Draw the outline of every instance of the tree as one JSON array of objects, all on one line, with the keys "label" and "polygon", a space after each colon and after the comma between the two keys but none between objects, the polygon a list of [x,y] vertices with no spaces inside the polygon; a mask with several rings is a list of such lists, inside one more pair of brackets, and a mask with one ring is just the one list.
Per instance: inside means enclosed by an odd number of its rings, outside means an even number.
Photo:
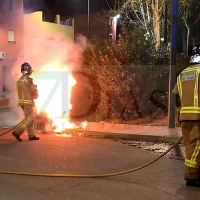
[{"label": "tree", "polygon": [[164,10],[165,2],[168,0],[125,0],[127,1],[121,0],[115,0],[115,10],[110,12],[112,13],[116,13],[116,12],[121,14],[123,19],[124,19],[123,23],[125,27],[137,28],[145,30],[145,35],[147,39],[151,39],[155,44],[156,49],[160,48],[161,36],[161,16]]},{"label": "tree", "polygon": [[165,3],[166,0],[147,0],[147,3],[151,5],[151,8],[154,16],[153,21],[154,19],[154,32],[156,43],[156,50],[160,45],[161,38],[160,35],[160,31],[161,33],[160,29],[161,19],[161,14],[163,11]]},{"label": "tree", "polygon": [[[179,16],[182,20],[183,24],[185,27],[187,31],[186,34],[186,45],[184,48],[185,56],[188,56],[189,43],[190,41],[191,29],[195,30],[195,28],[198,28],[200,20],[200,4],[199,0],[180,0],[179,5]],[[194,41],[193,42],[194,44]]]}]

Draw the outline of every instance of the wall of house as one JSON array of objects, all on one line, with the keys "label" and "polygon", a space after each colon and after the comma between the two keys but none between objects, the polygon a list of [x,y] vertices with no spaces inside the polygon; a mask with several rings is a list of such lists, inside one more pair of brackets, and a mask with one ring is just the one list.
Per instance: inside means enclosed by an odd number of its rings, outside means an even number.
[{"label": "wall of house", "polygon": [[[42,12],[37,12],[29,14],[24,14],[23,9],[23,0],[4,0],[0,7],[0,111],[2,106],[7,106],[8,102],[7,98],[7,94],[14,88],[11,79],[11,72],[14,66],[19,63],[27,61],[25,60],[27,53],[32,56],[36,55],[41,57],[44,56],[40,54],[38,46],[40,41],[44,41],[48,43],[47,47],[47,51],[51,51],[52,46],[48,46],[50,42],[55,39],[55,43],[57,35],[60,35],[58,40],[62,43],[68,39],[74,42],[74,19],[70,26],[65,25],[61,24],[59,15],[55,16],[55,23],[45,22],[42,19]],[[2,52],[4,52],[5,57],[1,58]],[[20,65],[18,69],[20,73]]]},{"label": "wall of house", "polygon": [[41,53],[40,52],[40,47],[46,43],[52,43],[51,47],[47,45],[47,51],[50,51],[53,46],[53,42],[64,42],[65,40],[69,40],[74,41],[74,23],[72,20],[72,26],[69,26],[61,24],[60,20],[60,16],[58,15],[55,16],[55,23],[48,22],[44,21],[43,20],[42,12],[38,11],[30,14],[25,14],[24,17],[24,54],[31,54],[31,56],[36,56]]},{"label": "wall of house", "polygon": [[[9,79],[9,75],[10,69],[12,67],[18,56],[23,49],[23,0],[4,0],[0,7],[0,97],[1,99],[4,92],[5,93],[8,89],[7,85],[5,85],[8,81],[5,80],[5,76],[8,76],[7,79]],[[1,58],[2,53],[1,52],[5,52],[5,58]]]}]

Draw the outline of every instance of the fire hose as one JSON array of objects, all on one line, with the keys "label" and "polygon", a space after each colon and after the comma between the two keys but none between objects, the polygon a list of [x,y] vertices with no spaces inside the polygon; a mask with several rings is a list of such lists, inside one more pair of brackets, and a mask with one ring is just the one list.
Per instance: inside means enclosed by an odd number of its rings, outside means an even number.
[{"label": "fire hose", "polygon": [[24,122],[26,118],[23,119],[23,120],[14,127],[5,132],[1,134],[0,133],[0,137],[7,134],[12,131],[16,128],[22,123]]},{"label": "fire hose", "polygon": [[[80,174],[44,174],[40,173],[22,172],[18,172],[6,171],[0,170],[0,174],[6,174],[17,175],[32,176],[49,177],[60,177],[77,178],[97,178],[106,177],[117,176],[126,174],[131,173],[135,171],[137,171],[150,165],[157,161],[169,152],[177,145],[180,143],[183,138],[182,136],[180,139],[164,152],[154,159],[145,164],[135,168],[128,170],[114,173],[106,174],[93,174],[95,175],[87,174],[84,175]],[[16,128],[21,122],[17,125],[17,126],[2,134],[0,136],[2,136],[8,133]]]}]

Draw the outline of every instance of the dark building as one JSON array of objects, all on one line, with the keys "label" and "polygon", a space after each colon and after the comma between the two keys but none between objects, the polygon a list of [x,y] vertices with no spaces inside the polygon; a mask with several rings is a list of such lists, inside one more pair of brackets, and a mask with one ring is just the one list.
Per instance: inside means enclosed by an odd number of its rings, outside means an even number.
[{"label": "dark building", "polygon": [[102,11],[100,12],[96,12],[84,14],[79,14],[73,15],[74,21],[74,30],[75,38],[80,34],[85,36],[89,38],[95,38],[104,40],[108,39],[107,40],[115,42],[117,39],[119,34],[118,33],[119,28],[118,27],[118,18],[119,16],[112,17],[108,16],[106,12]]}]

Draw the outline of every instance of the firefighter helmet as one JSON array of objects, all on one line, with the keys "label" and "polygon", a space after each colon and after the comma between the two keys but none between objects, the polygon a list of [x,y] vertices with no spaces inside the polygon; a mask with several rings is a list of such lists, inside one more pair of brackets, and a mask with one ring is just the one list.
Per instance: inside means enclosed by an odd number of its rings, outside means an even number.
[{"label": "firefighter helmet", "polygon": [[191,64],[200,64],[200,44],[196,45],[193,49],[191,58],[190,63]]},{"label": "firefighter helmet", "polygon": [[30,64],[26,62],[24,62],[21,66],[21,73],[25,75],[30,75],[32,72],[32,68]]}]

